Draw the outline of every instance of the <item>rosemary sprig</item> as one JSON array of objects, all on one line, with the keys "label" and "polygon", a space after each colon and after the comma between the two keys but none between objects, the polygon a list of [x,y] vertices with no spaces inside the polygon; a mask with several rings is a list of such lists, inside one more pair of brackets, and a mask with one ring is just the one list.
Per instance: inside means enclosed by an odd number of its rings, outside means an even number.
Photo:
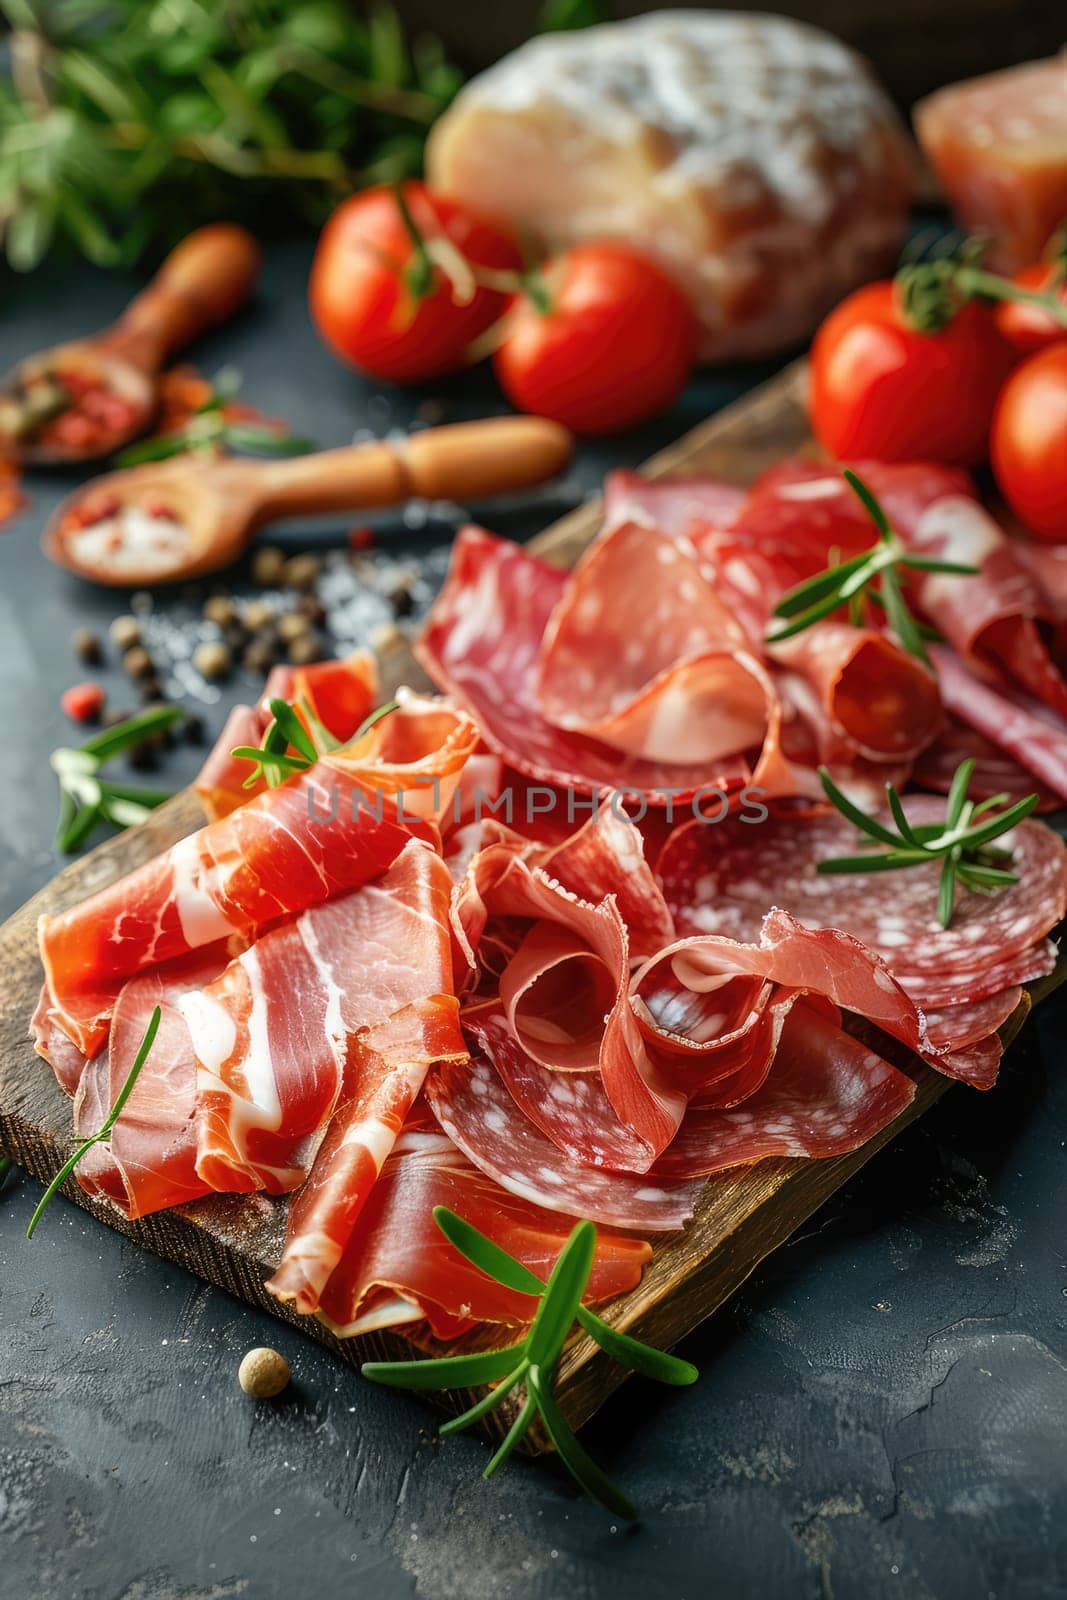
[{"label": "rosemary sprig", "polygon": [[930,666],[922,627],[911,614],[906,603],[900,573],[903,569],[972,577],[979,569],[971,565],[909,553],[891,526],[881,505],[865,483],[847,467],[841,474],[872,519],[879,536],[876,545],[848,560],[831,566],[790,590],[777,605],[773,614],[787,624],[766,636],[768,644],[776,644],[796,635],[846,605],[851,623],[862,625],[864,603],[869,601],[885,611],[888,622],[904,649]]},{"label": "rosemary sprig", "polygon": [[231,750],[233,758],[253,762],[253,769],[243,782],[243,788],[250,789],[263,778],[271,789],[280,785],[295,773],[308,770],[325,754],[359,740],[382,718],[397,708],[398,702],[389,702],[371,712],[364,720],[349,741],[340,741],[314,713],[304,699],[292,704],[280,698],[272,698],[269,703],[272,719],[266,730],[261,746],[238,746]]},{"label": "rosemary sprig", "polygon": [[187,422],[175,430],[145,439],[120,452],[116,459],[117,465],[124,468],[171,458],[188,452],[211,452],[222,449],[267,456],[289,456],[306,454],[316,447],[313,440],[254,422],[230,417],[226,411],[240,389],[241,377],[236,368],[226,368],[215,376],[209,396],[193,413]]},{"label": "rosemary sprig", "polygon": [[563,1464],[582,1489],[606,1509],[633,1521],[638,1510],[588,1455],[566,1423],[551,1392],[560,1355],[575,1321],[615,1360],[647,1376],[678,1386],[695,1382],[698,1370],[690,1363],[619,1333],[582,1303],[595,1253],[596,1231],[591,1221],[578,1222],[557,1258],[547,1284],[463,1218],[440,1205],[434,1209],[434,1220],[454,1248],[492,1279],[518,1293],[538,1298],[529,1332],[522,1341],[493,1351],[413,1362],[365,1363],[361,1371],[370,1379],[404,1389],[427,1390],[491,1383],[496,1386],[470,1409],[440,1426],[441,1435],[456,1433],[489,1414],[521,1382],[526,1397],[508,1433],[482,1473],[488,1479],[510,1455],[538,1413]]},{"label": "rosemary sprig", "polygon": [[817,865],[818,873],[843,875],[905,869],[942,861],[937,898],[937,918],[943,928],[949,927],[953,913],[957,882],[977,893],[992,893],[1019,880],[1011,869],[1012,852],[992,843],[1033,812],[1040,798],[1035,792],[1010,805],[1010,796],[1003,792],[976,803],[967,794],[975,763],[970,757],[958,766],[949,789],[944,824],[910,825],[900,795],[893,785],[886,783],[886,798],[895,828],[866,813],[837,787],[824,766],[818,770],[827,798],[870,842],[888,847],[880,852],[824,860]]},{"label": "rosemary sprig", "polygon": [[155,1006],[131,1068],[107,1117],[99,1130],[85,1139],[63,1165],[46,1188],[31,1218],[26,1231],[27,1240],[31,1238],[43,1213],[63,1183],[87,1152],[97,1143],[108,1142],[116,1122],[129,1099],[154,1043],[161,1022],[161,1007]]},{"label": "rosemary sprig", "polygon": [[121,829],[143,822],[154,808],[171,797],[172,792],[111,781],[100,777],[101,768],[115,757],[125,753],[180,721],[184,714],[177,706],[161,706],[141,713],[99,733],[78,747],[61,747],[53,751],[49,759],[60,785],[60,813],[56,836],[57,849],[72,854],[83,845],[101,821],[108,821]]}]

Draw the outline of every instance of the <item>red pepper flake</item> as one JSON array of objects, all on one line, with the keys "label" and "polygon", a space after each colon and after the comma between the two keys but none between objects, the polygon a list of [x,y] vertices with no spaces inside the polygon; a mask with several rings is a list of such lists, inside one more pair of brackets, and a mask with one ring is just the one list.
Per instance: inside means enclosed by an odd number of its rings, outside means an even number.
[{"label": "red pepper flake", "polygon": [[368,525],[359,525],[350,529],[347,536],[347,541],[349,548],[355,551],[363,551],[372,547],[375,541],[373,529]]},{"label": "red pepper flake", "polygon": [[98,683],[87,681],[67,689],[61,696],[61,707],[65,714],[73,720],[82,723],[91,723],[98,720],[103,709],[106,697],[105,690]]}]

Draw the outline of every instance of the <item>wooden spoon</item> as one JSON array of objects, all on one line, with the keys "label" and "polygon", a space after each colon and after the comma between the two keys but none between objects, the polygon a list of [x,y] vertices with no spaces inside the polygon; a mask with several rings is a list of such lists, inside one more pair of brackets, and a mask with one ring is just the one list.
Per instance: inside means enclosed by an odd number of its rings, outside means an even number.
[{"label": "wooden spoon", "polygon": [[558,473],[570,458],[574,441],[568,431],[556,423],[530,416],[512,416],[439,427],[394,440],[376,441],[300,457],[265,462],[244,459],[179,457],[106,475],[64,500],[45,528],[42,547],[51,560],[96,583],[114,586],[144,586],[189,579],[233,563],[258,529],[275,518],[394,505],[412,498],[476,501],[538,483]]},{"label": "wooden spoon", "polygon": [[[108,455],[147,430],[159,405],[159,372],[174,354],[206,330],[226,320],[248,299],[258,276],[261,255],[251,234],[234,224],[219,223],[195,230],[173,250],[149,285],[135,297],[117,323],[95,336],[59,345],[24,359],[0,385],[0,452],[24,464],[52,464],[89,460]],[[38,429],[52,415],[70,408],[71,400],[59,381],[48,381],[52,374],[74,371],[86,376],[127,403],[122,424],[102,424],[99,432],[84,446],[35,442]]]}]

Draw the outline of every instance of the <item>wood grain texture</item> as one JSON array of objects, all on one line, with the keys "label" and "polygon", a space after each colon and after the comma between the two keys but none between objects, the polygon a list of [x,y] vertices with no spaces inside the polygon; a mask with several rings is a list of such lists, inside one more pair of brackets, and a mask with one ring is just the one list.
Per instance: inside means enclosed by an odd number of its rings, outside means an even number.
[{"label": "wood grain texture", "polygon": [[[902,1116],[859,1151],[826,1161],[776,1159],[710,1181],[686,1232],[657,1240],[652,1260],[638,1289],[614,1302],[607,1315],[619,1327],[665,1347],[675,1343],[724,1303],[766,1255],[783,1242],[870,1157],[944,1093],[949,1081],[895,1050],[892,1057],[918,1080],[915,1101]],[[158,809],[146,823],[115,837],[64,870],[0,929],[0,965],[5,981],[0,1007],[0,1147],[37,1178],[49,1181],[70,1152],[71,1105],[29,1043],[28,1025],[41,982],[35,934],[37,916],[62,911],[156,855],[203,822],[194,794],[187,790]],[[299,1317],[268,1295],[263,1284],[278,1263],[288,1202],[259,1196],[212,1196],[131,1224],[68,1180],[63,1193],[110,1226],[211,1282],[301,1328],[352,1364],[411,1353],[411,1340],[383,1333],[341,1342],[312,1319]],[[811,448],[803,409],[804,365],[798,364],[732,407],[714,417],[647,464],[651,477],[709,472],[747,482],[785,453]],[[569,1420],[577,1427],[587,1420],[626,1375],[590,1341],[581,1336],[570,1343],[561,1363],[558,1393]],[[533,542],[539,553],[562,566],[572,562],[597,531],[601,508],[594,502],[564,519]],[[385,692],[401,681],[425,681],[405,650],[382,661]],[[505,1405],[487,1419],[487,1432],[500,1438],[514,1412]],[[442,1397],[442,1404],[458,1411],[472,1398],[459,1392]],[[1027,1000],[1002,1031],[1010,1038],[1026,1017]],[[476,1348],[497,1338],[493,1333],[470,1335],[462,1347]],[[548,1441],[533,1433],[529,1448],[544,1449]],[[1064,975],[1059,971],[1039,989],[1043,994]]]}]

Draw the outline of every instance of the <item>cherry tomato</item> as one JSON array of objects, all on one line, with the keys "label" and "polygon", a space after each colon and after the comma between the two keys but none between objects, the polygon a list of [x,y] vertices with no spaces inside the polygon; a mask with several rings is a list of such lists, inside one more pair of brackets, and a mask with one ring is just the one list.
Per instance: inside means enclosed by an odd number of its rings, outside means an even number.
[{"label": "cherry tomato", "polygon": [[869,284],[846,298],[822,324],[812,346],[810,408],[813,431],[826,449],[838,459],[867,457],[884,461],[924,459],[967,466],[985,459],[990,422],[999,390],[1012,362],[1012,351],[998,331],[991,308],[976,301],[967,301],[940,332],[924,333],[909,325],[892,280]]},{"label": "cherry tomato", "polygon": [[559,421],[579,434],[605,434],[625,429],[666,408],[683,389],[695,358],[698,333],[695,317],[685,295],[659,266],[622,245],[593,243],[573,248],[547,264],[540,274],[534,293],[517,296],[507,314],[506,337],[493,358],[497,377],[515,407]]},{"label": "cherry tomato", "polygon": [[[996,306],[995,316],[1000,332],[1018,352],[1027,353],[1067,339],[1067,324],[1057,321],[1046,309],[1021,301],[1003,301]],[[1031,292],[1050,293],[1067,309],[1067,262],[1061,257],[1055,261],[1041,263],[1025,268],[1011,280],[1021,288]]]},{"label": "cherry tomato", "polygon": [[1037,540],[1053,542],[1067,539],[1067,342],[1059,342],[1023,360],[1005,385],[994,416],[990,456],[998,485],[1010,507]]},{"label": "cherry tomato", "polygon": [[309,295],[312,316],[326,343],[347,363],[382,380],[407,383],[434,378],[463,367],[468,361],[468,347],[504,312],[508,292],[475,283],[465,265],[515,272],[522,261],[516,242],[454,200],[432,193],[421,183],[408,182],[400,186],[412,227],[407,223],[393,187],[371,188],[344,202],[329,219],[320,238],[311,271]]}]

